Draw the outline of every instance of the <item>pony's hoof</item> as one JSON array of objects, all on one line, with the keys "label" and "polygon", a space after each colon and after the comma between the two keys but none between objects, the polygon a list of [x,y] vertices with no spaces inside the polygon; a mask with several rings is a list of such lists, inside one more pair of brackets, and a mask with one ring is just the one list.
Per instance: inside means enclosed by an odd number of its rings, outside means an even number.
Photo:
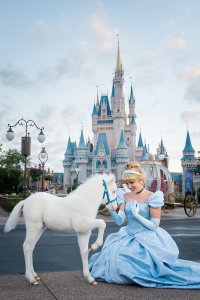
[{"label": "pony's hoof", "polygon": [[37,280],[40,280],[40,277],[38,276],[33,277]]},{"label": "pony's hoof", "polygon": [[95,280],[90,283],[93,285],[97,285],[98,284]]},{"label": "pony's hoof", "polygon": [[35,285],[33,286],[38,285],[39,285],[39,282],[36,280],[32,282],[31,281],[31,285]]}]

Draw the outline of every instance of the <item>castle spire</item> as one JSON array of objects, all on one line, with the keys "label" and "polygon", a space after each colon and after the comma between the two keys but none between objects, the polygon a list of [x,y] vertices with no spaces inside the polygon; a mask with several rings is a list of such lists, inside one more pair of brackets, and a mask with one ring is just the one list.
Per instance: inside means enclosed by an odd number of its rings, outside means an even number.
[{"label": "castle spire", "polygon": [[118,46],[117,55],[116,68],[116,72],[121,72],[123,68],[122,65],[120,57],[120,53],[119,42],[119,35],[117,35],[118,37]]},{"label": "castle spire", "polygon": [[70,136],[69,137],[67,147],[65,154],[68,155],[72,155],[73,153],[73,149],[71,141]]},{"label": "castle spire", "polygon": [[120,138],[119,142],[118,149],[127,149],[126,142],[125,144],[124,133],[122,129],[121,131]]},{"label": "castle spire", "polygon": [[189,132],[187,129],[187,134],[186,139],[185,146],[183,150],[183,152],[193,152],[194,153],[195,152],[193,147],[192,146],[192,145]]},{"label": "castle spire", "polygon": [[140,132],[139,136],[138,143],[137,147],[139,148],[143,148],[143,144],[141,132]]},{"label": "castle spire", "polygon": [[84,150],[88,148],[86,147],[83,133],[83,127],[81,130],[81,134],[79,142],[78,150]]},{"label": "castle spire", "polygon": [[129,104],[134,103],[135,103],[135,99],[133,94],[133,90],[132,85],[131,83],[131,89],[130,93]]},{"label": "castle spire", "polygon": [[99,105],[99,96],[98,89],[98,85],[96,86],[97,90],[97,101],[96,104],[98,108]]}]

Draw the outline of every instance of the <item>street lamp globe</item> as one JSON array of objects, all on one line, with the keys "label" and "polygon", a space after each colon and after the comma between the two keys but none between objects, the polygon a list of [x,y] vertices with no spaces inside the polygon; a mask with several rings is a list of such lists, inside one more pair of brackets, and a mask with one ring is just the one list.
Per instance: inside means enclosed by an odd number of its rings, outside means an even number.
[{"label": "street lamp globe", "polygon": [[41,129],[39,134],[38,136],[38,140],[41,144],[42,143],[44,142],[46,138],[44,134],[42,129]]},{"label": "street lamp globe", "polygon": [[11,127],[10,127],[6,134],[6,138],[10,141],[14,139],[15,135]]},{"label": "street lamp globe", "polygon": [[46,158],[47,154],[44,147],[42,147],[42,149],[40,153],[40,157],[44,160]]}]

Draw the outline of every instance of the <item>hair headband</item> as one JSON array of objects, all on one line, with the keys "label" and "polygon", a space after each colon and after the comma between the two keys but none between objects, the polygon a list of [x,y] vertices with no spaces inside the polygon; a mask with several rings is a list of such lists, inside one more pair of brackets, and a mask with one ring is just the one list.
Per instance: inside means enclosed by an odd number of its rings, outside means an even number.
[{"label": "hair headband", "polygon": [[133,170],[126,170],[125,169],[124,174],[133,174],[140,175],[142,174],[138,172]]}]

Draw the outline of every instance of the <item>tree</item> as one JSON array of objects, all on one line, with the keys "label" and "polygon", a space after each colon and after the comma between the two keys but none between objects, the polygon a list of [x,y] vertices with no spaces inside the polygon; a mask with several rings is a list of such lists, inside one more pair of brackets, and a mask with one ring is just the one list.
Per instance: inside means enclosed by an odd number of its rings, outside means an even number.
[{"label": "tree", "polygon": [[18,188],[19,181],[19,177],[20,177],[22,172],[21,170],[20,163],[23,162],[23,156],[16,149],[5,151],[2,150],[2,145],[0,145],[0,192],[5,193],[16,192]]},{"label": "tree", "polygon": [[52,182],[53,180],[53,176],[51,175],[47,175],[43,178],[47,181]]},{"label": "tree", "polygon": [[40,180],[40,178],[42,171],[39,169],[30,169],[30,175],[32,179],[33,182],[36,182]]},{"label": "tree", "polygon": [[10,149],[7,151],[2,151],[2,149],[1,148],[0,159],[0,168],[4,168],[8,170],[16,168],[20,163],[24,161],[24,158],[18,150],[14,149]]}]

